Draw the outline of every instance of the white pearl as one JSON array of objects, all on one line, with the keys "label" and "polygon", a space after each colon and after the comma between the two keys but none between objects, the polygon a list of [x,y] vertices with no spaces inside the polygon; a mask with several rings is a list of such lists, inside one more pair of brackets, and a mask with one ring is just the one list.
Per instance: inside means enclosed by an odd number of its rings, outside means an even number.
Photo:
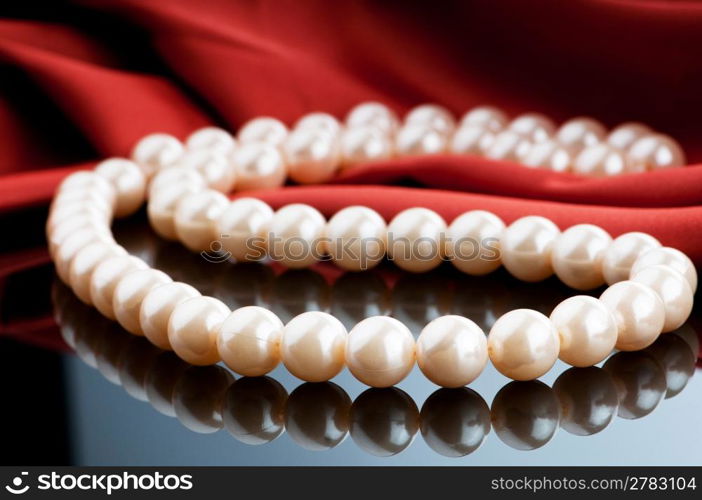
[{"label": "white pearl", "polygon": [[344,356],[347,333],[343,325],[335,318],[327,313],[315,311],[309,311],[295,317],[284,327],[282,339],[280,348],[283,362],[290,373],[299,378],[308,382],[321,382],[329,380],[338,374],[344,366]]},{"label": "white pearl", "polygon": [[486,334],[475,323],[468,319],[460,316],[449,315],[436,318],[425,326],[417,340],[416,347],[416,355],[418,365],[427,378],[436,384],[445,387],[460,387],[468,384],[477,378],[486,366],[488,359]]},{"label": "white pearl", "polygon": [[174,185],[188,185],[191,190],[202,190],[206,189],[206,184],[204,179],[200,173],[195,170],[178,167],[169,167],[161,170],[153,176],[148,186],[149,199],[156,196],[162,191],[170,191]]},{"label": "white pearl", "polygon": [[550,315],[550,319],[558,333],[560,341],[560,359],[574,366],[585,367],[594,365],[605,359],[613,351],[617,338],[617,323],[612,315],[605,305],[594,297],[580,295],[566,299],[557,306]]},{"label": "white pearl", "polygon": [[234,149],[236,142],[230,133],[220,127],[204,127],[190,134],[186,140],[185,145],[188,150],[209,150],[220,154],[227,155]]},{"label": "white pearl", "polygon": [[655,238],[647,234],[639,232],[631,232],[620,235],[616,238],[605,252],[603,259],[603,273],[606,283],[611,285],[617,282],[629,279],[631,268],[638,257],[650,249],[662,247],[660,242]]},{"label": "white pearl", "polygon": [[265,233],[273,217],[273,211],[266,203],[254,198],[239,198],[230,203],[219,216],[216,223],[216,233],[220,239],[223,251],[228,252],[238,261],[259,260],[265,256]]},{"label": "white pearl", "polygon": [[402,269],[413,272],[424,272],[436,267],[441,263],[443,252],[442,243],[443,233],[447,230],[445,221],[434,211],[424,208],[417,207],[407,209],[399,213],[393,218],[388,227],[388,255],[391,260]]},{"label": "white pearl", "polygon": [[63,178],[56,189],[57,199],[59,195],[73,191],[79,191],[88,192],[99,191],[100,194],[110,199],[110,204],[114,205],[114,198],[116,194],[109,181],[104,178],[93,171],[89,171],[81,170],[70,174]]},{"label": "white pearl", "polygon": [[606,140],[609,144],[616,148],[623,150],[627,150],[635,142],[640,138],[651,133],[651,129],[647,126],[643,124],[634,122],[627,122],[618,126],[611,131]]},{"label": "white pearl", "polygon": [[600,300],[612,313],[617,323],[618,336],[615,348],[625,351],[641,350],[650,345],[655,341],[662,331],[665,319],[665,307],[659,296],[649,287],[633,281],[621,281],[611,286],[602,293]]},{"label": "white pearl", "polygon": [[355,165],[389,158],[392,153],[392,144],[388,135],[380,129],[373,126],[364,126],[358,125],[345,129],[342,133],[340,146],[343,166],[347,167]]},{"label": "white pearl", "polygon": [[506,313],[497,320],[491,329],[488,336],[488,352],[491,360],[496,369],[504,375],[515,380],[530,380],[538,378],[548,372],[558,359],[559,349],[559,341],[558,334],[554,326],[548,318],[539,312],[529,309],[518,309]]},{"label": "white pearl", "polygon": [[420,155],[437,154],[446,151],[448,144],[448,137],[445,133],[438,130],[425,123],[407,123],[398,130],[395,140],[395,149],[398,155],[403,156]]},{"label": "white pearl", "polygon": [[665,321],[662,332],[669,332],[675,330],[684,324],[692,311],[694,296],[693,292],[688,282],[683,275],[671,267],[664,265],[655,265],[643,269],[632,275],[631,280],[646,285],[656,292],[663,302],[665,309]]},{"label": "white pearl", "polygon": [[599,122],[591,118],[585,117],[578,117],[567,121],[558,129],[555,138],[558,142],[567,148],[578,150],[598,143],[604,140],[606,133],[605,127]]},{"label": "white pearl", "polygon": [[172,164],[180,158],[184,151],[182,143],[176,138],[168,134],[162,133],[154,133],[146,136],[137,142],[131,153],[131,159],[141,167],[147,177],[151,177],[154,173],[164,167]]},{"label": "white pearl", "polygon": [[630,276],[633,276],[647,267],[658,265],[666,265],[681,273],[688,281],[693,291],[696,292],[698,280],[696,269],[690,258],[682,252],[674,248],[668,247],[660,247],[651,249],[641,254],[634,263],[631,269]]},{"label": "white pearl", "polygon": [[236,180],[236,173],[224,154],[205,149],[198,149],[185,152],[173,166],[177,168],[182,168],[194,170],[200,174],[208,187],[223,193],[227,193],[231,191],[235,184]]},{"label": "white pearl", "polygon": [[166,239],[173,240],[177,239],[177,235],[175,225],[175,215],[176,207],[182,199],[192,194],[203,192],[203,186],[196,183],[188,183],[184,182],[170,185],[162,185],[159,189],[152,192],[147,207],[147,214],[150,224],[157,234]]},{"label": "white pearl", "polygon": [[251,120],[244,124],[239,131],[238,136],[239,141],[243,144],[253,142],[265,142],[275,146],[281,146],[285,140],[288,134],[288,129],[281,121],[270,117],[259,117]]},{"label": "white pearl", "polygon": [[147,269],[148,267],[144,261],[136,257],[128,255],[110,257],[99,263],[95,268],[90,279],[90,298],[92,303],[100,313],[110,319],[116,320],[113,306],[114,290],[119,281],[131,271]]},{"label": "white pearl", "polygon": [[175,353],[188,363],[201,366],[215,364],[220,360],[217,348],[217,332],[220,326],[231,311],[225,304],[215,298],[203,296],[197,296],[186,300],[176,305],[171,314],[168,321],[168,339]]},{"label": "white pearl", "polygon": [[604,254],[612,242],[611,236],[605,231],[597,226],[589,224],[581,224],[570,227],[555,240],[552,251],[552,265],[555,273],[562,282],[571,287],[580,290],[586,290],[595,288],[605,283],[602,271],[602,263]]},{"label": "white pearl", "polygon": [[152,343],[163,350],[170,350],[171,346],[168,337],[168,324],[170,316],[177,305],[190,298],[200,296],[199,292],[193,287],[185,283],[177,282],[167,282],[159,285],[151,289],[142,300],[139,313],[139,320],[144,336]]},{"label": "white pearl", "polygon": [[107,234],[103,231],[97,230],[90,227],[84,227],[65,239],[57,249],[54,255],[54,261],[57,273],[64,283],[69,283],[69,272],[71,262],[77,253],[84,247],[90,243],[98,241],[110,244],[116,244],[111,234]]},{"label": "white pearl", "polygon": [[656,170],[658,169],[678,167],[685,165],[686,161],[685,155],[679,144],[669,136],[661,134],[655,134],[642,137],[632,144],[628,151],[628,160],[632,166],[636,171]]},{"label": "white pearl", "polygon": [[97,174],[102,176],[112,184],[116,193],[116,201],[114,214],[117,218],[129,215],[137,211],[145,200],[147,183],[147,179],[138,165],[131,161],[119,158],[113,158],[101,162],[96,166],[95,171]]},{"label": "white pearl", "polygon": [[323,215],[311,206],[303,204],[291,204],[278,209],[273,216],[268,229],[267,244],[269,254],[273,259],[290,268],[302,268],[311,266],[320,258],[323,250],[322,239],[326,223]]},{"label": "white pearl", "polygon": [[566,172],[570,170],[573,160],[571,152],[554,140],[547,140],[535,144],[531,146],[526,154],[521,158],[521,162],[528,167],[542,168],[558,172]]},{"label": "white pearl", "polygon": [[366,102],[358,105],[351,109],[346,118],[346,125],[350,128],[369,126],[375,127],[387,135],[394,133],[398,126],[398,119],[394,112],[389,108],[381,103],[373,102]]},{"label": "white pearl", "polygon": [[536,282],[548,278],[553,272],[551,257],[553,245],[560,232],[557,226],[548,219],[538,216],[527,216],[516,220],[506,228],[501,237],[500,244],[502,262],[505,268],[514,276],[523,281]]},{"label": "white pearl", "polygon": [[515,118],[508,126],[509,129],[522,135],[532,142],[541,142],[550,138],[554,135],[556,128],[552,120],[540,114],[534,113],[526,113]]},{"label": "white pearl", "polygon": [[216,229],[217,220],[225,209],[229,206],[229,199],[219,192],[210,190],[200,192],[187,195],[178,202],[174,215],[174,222],[176,233],[180,241],[188,248],[193,251],[206,251],[212,249],[212,242],[219,239]]},{"label": "white pearl", "polygon": [[246,306],[233,311],[224,321],[219,328],[217,336],[218,351],[224,363],[232,370],[245,376],[256,377],[264,375],[274,369],[281,361],[280,345],[283,334],[283,324],[277,316],[265,308],[254,306]]},{"label": "white pearl", "polygon": [[341,126],[338,120],[333,116],[327,113],[321,112],[314,112],[304,116],[297,121],[294,128],[297,129],[306,129],[326,132],[335,137],[341,130]]},{"label": "white pearl", "polygon": [[237,147],[230,156],[232,167],[236,174],[236,191],[242,191],[260,189],[269,189],[282,186],[285,182],[287,174],[287,168],[282,154],[277,146],[266,142],[246,142]]},{"label": "white pearl", "polygon": [[584,148],[575,158],[573,164],[572,171],[577,174],[596,177],[613,176],[619,175],[624,173],[639,172],[634,166],[628,163],[623,152],[605,143],[600,143]]},{"label": "white pearl", "polygon": [[498,133],[485,152],[485,156],[492,159],[519,162],[528,154],[532,144],[524,135],[513,130],[505,130]]},{"label": "white pearl", "polygon": [[49,247],[49,254],[53,257],[58,247],[69,237],[76,232],[82,229],[86,229],[101,234],[109,240],[111,237],[111,230],[101,215],[91,211],[86,213],[79,213],[72,216],[55,225],[52,230],[47,232],[47,240]]},{"label": "white pearl", "polygon": [[428,104],[424,104],[415,107],[410,110],[405,117],[405,125],[424,125],[436,130],[441,133],[448,136],[452,133],[456,126],[454,118],[450,111],[443,107],[438,105]]},{"label": "white pearl", "polygon": [[68,272],[69,280],[69,284],[78,298],[88,305],[92,305],[90,293],[90,287],[91,277],[96,267],[104,260],[110,257],[127,255],[126,249],[111,242],[106,242],[97,240],[86,245],[76,253],[70,263]]},{"label": "white pearl", "polygon": [[376,316],[365,319],[357,324],[348,334],[346,349],[346,363],[351,373],[361,382],[372,387],[389,387],[398,383],[406,377],[413,368],[415,357],[415,343],[411,333],[407,327],[397,320],[386,316]]},{"label": "white pearl", "polygon": [[131,333],[138,335],[143,335],[143,331],[141,327],[139,319],[141,306],[143,299],[151,289],[161,284],[171,282],[171,278],[163,272],[152,269],[141,269],[130,271],[119,280],[116,285],[113,292],[113,301],[112,306],[115,317],[122,327]]},{"label": "white pearl", "polygon": [[287,138],[283,145],[284,156],[287,163],[289,176],[295,181],[304,184],[320,183],[325,182],[333,177],[340,165],[340,150],[337,135],[320,128],[306,127],[294,130]]},{"label": "white pearl", "polygon": [[448,149],[453,153],[458,154],[482,154],[490,147],[493,142],[495,137],[495,133],[482,125],[472,124],[466,124],[460,126],[453,135]]},{"label": "white pearl", "polygon": [[336,213],[328,222],[325,231],[327,251],[337,265],[345,270],[356,271],[366,270],[376,266],[384,258],[387,239],[387,226],[383,218],[376,212],[369,208],[361,206],[350,206]]},{"label": "white pearl", "polygon": [[468,274],[475,275],[486,275],[501,266],[500,238],[505,228],[504,222],[494,214],[480,210],[474,210],[465,213],[456,218],[447,229],[446,235],[445,254],[456,268]]},{"label": "white pearl", "polygon": [[472,109],[463,116],[460,122],[460,126],[463,127],[469,125],[476,125],[492,132],[498,132],[505,128],[508,121],[507,116],[500,110],[496,108],[488,106],[480,106]]}]

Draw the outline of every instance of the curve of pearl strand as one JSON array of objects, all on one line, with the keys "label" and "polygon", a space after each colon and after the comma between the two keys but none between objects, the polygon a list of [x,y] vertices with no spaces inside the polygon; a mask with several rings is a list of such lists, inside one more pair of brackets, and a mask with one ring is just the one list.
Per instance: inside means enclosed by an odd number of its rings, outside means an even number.
[{"label": "curve of pearl strand", "polygon": [[[690,259],[676,249],[662,247],[656,239],[643,233],[627,233],[613,240],[603,229],[587,224],[576,225],[561,233],[551,221],[539,216],[526,216],[505,227],[498,217],[485,211],[466,212],[447,227],[438,214],[426,208],[412,208],[399,213],[387,227],[373,225],[383,218],[367,207],[347,207],[327,222],[313,207],[297,203],[274,211],[262,202],[249,197],[230,202],[222,193],[208,186],[207,174],[219,170],[195,165],[180,168],[162,167],[154,176],[154,165],[113,158],[100,163],[93,172],[71,173],[60,185],[50,208],[47,230],[50,251],[60,278],[72,288],[79,298],[136,335],[144,335],[161,349],[170,349],[187,362],[200,366],[222,361],[234,371],[252,377],[270,372],[281,360],[291,373],[308,382],[329,380],[347,366],[353,375],[368,386],[383,387],[398,384],[411,370],[415,362],[431,381],[446,388],[467,385],[481,373],[489,358],[501,373],[516,380],[532,380],[546,373],[558,358],[575,366],[589,366],[603,360],[613,350],[642,350],[661,334],[681,326],[690,314],[698,277]],[[218,299],[203,296],[188,284],[178,283],[127,252],[115,242],[110,229],[112,218],[133,214],[149,193],[150,222],[161,236],[177,238],[194,251],[206,248],[225,229],[236,235],[232,248],[262,228],[290,237],[311,238],[331,232],[343,239],[358,235],[359,228],[371,227],[381,233],[393,230],[413,241],[419,238],[440,240],[443,234],[455,233],[482,241],[492,235],[499,241],[498,259],[473,258],[469,260],[452,259],[455,266],[468,274],[486,274],[501,264],[514,276],[525,281],[539,281],[554,273],[567,284],[578,289],[594,288],[606,282],[611,285],[598,299],[580,294],[560,303],[549,317],[530,309],[517,309],[501,316],[487,335],[470,319],[453,315],[439,317],[425,326],[416,342],[404,324],[384,315],[361,320],[349,333],[335,317],[323,312],[305,312],[285,324],[267,309],[251,306],[232,311]],[[412,271],[428,270],[426,261],[395,259],[399,266]],[[208,139],[204,148],[191,150],[203,155],[216,151],[222,144]],[[442,257],[452,255],[442,247]],[[353,269],[347,260],[340,265]]]}]

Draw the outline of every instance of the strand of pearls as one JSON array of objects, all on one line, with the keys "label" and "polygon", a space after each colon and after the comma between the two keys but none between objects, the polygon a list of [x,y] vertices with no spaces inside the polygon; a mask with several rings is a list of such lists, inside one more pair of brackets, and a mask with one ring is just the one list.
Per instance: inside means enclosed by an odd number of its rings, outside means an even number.
[{"label": "strand of pearls", "polygon": [[[522,217],[507,227],[496,215],[483,211],[466,212],[448,226],[437,213],[423,207],[402,211],[386,226],[380,215],[365,207],[348,207],[327,221],[315,208],[302,204],[287,205],[275,212],[261,201],[247,197],[230,202],[223,192],[237,183],[230,174],[225,183],[219,173],[227,171],[216,161],[169,167],[159,166],[154,158],[202,156],[215,159],[218,150],[232,147],[229,135],[199,132],[187,141],[207,144],[176,154],[163,147],[147,161],[140,154],[153,137],[142,140],[135,150],[135,160],[111,159],[100,163],[93,172],[76,172],[61,182],[51,206],[47,226],[48,245],[60,279],[69,284],[79,298],[136,335],[144,335],[160,348],[170,349],[190,364],[207,365],[222,361],[234,371],[252,377],[270,372],[281,360],[293,375],[311,382],[330,380],[346,366],[362,383],[379,388],[397,384],[412,370],[415,360],[428,379],[447,388],[468,384],[480,374],[489,358],[501,373],[518,381],[538,378],[550,369],[558,357],[575,366],[590,366],[604,359],[613,349],[640,350],[653,343],[659,334],[681,326],[691,312],[698,274],[688,256],[642,233],[628,233],[613,240],[603,229],[585,223],[561,232],[551,221],[537,216]],[[232,311],[223,303],[179,282],[130,255],[115,241],[109,228],[113,217],[129,215],[149,196],[148,216],[155,230],[165,238],[177,239],[194,251],[206,250],[225,232],[225,249],[238,259],[253,235],[266,235],[259,244],[262,252],[280,252],[282,264],[301,268],[315,263],[315,253],[299,258],[291,249],[290,241],[314,246],[324,234],[363,245],[373,242],[377,263],[386,251],[401,268],[419,272],[434,268],[445,256],[458,255],[456,246],[442,244],[448,234],[479,243],[478,256],[452,259],[457,268],[470,274],[486,274],[501,264],[514,276],[525,281],[539,281],[555,273],[566,284],[577,289],[592,289],[606,282],[611,285],[598,299],[580,294],[559,304],[549,317],[528,308],[510,311],[498,319],[487,336],[472,320],[451,314],[429,322],[416,341],[405,325],[389,316],[365,318],[348,332],[338,319],[324,312],[305,312],[285,324],[267,309],[251,306]],[[243,129],[241,135],[275,137],[281,131],[271,123]],[[345,269],[361,270],[357,260],[338,257],[329,243],[317,250],[328,253]],[[407,256],[407,246],[436,250],[432,258]],[[306,118],[332,129],[337,122],[312,114]],[[481,243],[492,238],[499,244],[485,249]]]}]

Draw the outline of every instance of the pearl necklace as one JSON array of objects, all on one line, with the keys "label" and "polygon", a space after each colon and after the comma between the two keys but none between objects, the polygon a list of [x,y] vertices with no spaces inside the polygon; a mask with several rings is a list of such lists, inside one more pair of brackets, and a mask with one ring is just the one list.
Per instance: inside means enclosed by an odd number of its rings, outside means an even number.
[{"label": "pearl necklace", "polygon": [[[411,370],[415,361],[432,382],[445,387],[465,386],[479,375],[489,359],[501,373],[516,380],[534,380],[548,371],[558,358],[575,366],[591,366],[603,360],[613,349],[640,350],[653,343],[660,333],[681,327],[691,312],[698,275],[689,257],[643,233],[627,233],[613,240],[603,229],[585,223],[561,232],[551,221],[534,215],[520,218],[507,227],[495,214],[474,210],[457,217],[448,228],[440,216],[427,208],[411,208],[396,215],[388,226],[378,213],[366,207],[347,207],[327,221],[315,208],[302,204],[287,205],[275,212],[262,201],[243,197],[232,202],[221,192],[231,189],[235,181],[231,164],[211,161],[234,142],[224,131],[207,129],[189,137],[186,152],[169,137],[149,136],[136,145],[133,160],[111,159],[100,163],[93,172],[72,173],[59,185],[47,223],[48,244],[60,278],[72,287],[77,296],[136,335],[144,335],[159,348],[170,349],[190,364],[207,365],[222,361],[237,373],[256,377],[271,371],[281,360],[292,374],[310,383],[330,380],[346,366],[355,377],[369,386],[386,387],[398,384]],[[114,241],[110,228],[111,219],[137,211],[148,192],[148,217],[155,231],[165,238],[178,239],[193,251],[207,251],[219,238],[221,248],[239,260],[271,254],[287,267],[308,267],[325,251],[343,269],[360,270],[377,264],[386,253],[401,268],[415,272],[428,271],[447,258],[463,272],[480,276],[502,265],[515,277],[530,282],[543,280],[554,272],[566,285],[583,290],[595,288],[606,282],[611,286],[597,299],[583,294],[561,302],[548,317],[531,309],[518,309],[500,316],[486,337],[478,325],[463,316],[447,315],[429,322],[416,341],[405,325],[389,316],[365,318],[347,333],[341,322],[325,312],[305,312],[284,325],[274,313],[254,305],[232,311],[218,299],[204,296],[188,284],[177,282],[131,255]],[[314,114],[302,119],[283,145],[288,154],[295,137],[329,137],[323,128],[337,123],[325,115]],[[296,169],[310,181],[325,164],[315,155],[324,149],[306,143],[304,161],[287,163],[291,177]],[[242,143],[251,134],[259,151],[278,150],[265,141],[277,129],[256,124],[240,131]],[[348,244],[367,259],[352,259],[342,249]],[[407,117],[408,127],[416,111],[422,116],[435,108],[419,107]],[[263,172],[261,155],[251,156],[257,174]],[[468,241],[474,250],[466,257],[462,245]]]}]

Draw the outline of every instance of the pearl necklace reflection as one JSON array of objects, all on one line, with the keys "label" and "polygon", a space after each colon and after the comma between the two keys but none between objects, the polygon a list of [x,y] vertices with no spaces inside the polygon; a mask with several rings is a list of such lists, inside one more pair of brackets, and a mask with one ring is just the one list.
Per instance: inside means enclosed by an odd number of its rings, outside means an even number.
[{"label": "pearl necklace reflection", "polygon": [[[512,448],[527,450],[540,448],[550,441],[559,426],[571,434],[592,435],[605,429],[616,415],[626,419],[640,418],[652,412],[665,397],[670,398],[681,392],[694,372],[698,342],[695,332],[688,327],[661,337],[644,351],[616,353],[602,367],[572,368],[562,373],[551,387],[539,381],[507,383],[496,395],[490,407],[478,393],[468,388],[436,390],[423,404],[420,411],[412,398],[399,388],[368,389],[352,401],[343,389],[331,382],[302,384],[288,395],[281,384],[269,377],[235,379],[232,373],[220,366],[192,367],[170,352],[161,351],[142,338],[132,336],[79,301],[68,288],[56,281],[53,292],[56,319],[65,340],[85,363],[96,368],[110,381],[122,386],[131,397],[150,403],[158,412],[177,418],[186,428],[199,433],[212,433],[224,428],[238,440],[251,446],[269,443],[286,431],[297,444],[309,450],[325,450],[340,444],[348,433],[361,449],[376,456],[393,456],[409,446],[419,431],[431,449],[442,455],[452,457],[464,456],[478,450],[492,428],[500,440]],[[305,279],[314,287],[325,281],[310,271],[297,275],[294,289],[304,288]],[[266,266],[247,265],[238,267],[265,273]],[[281,288],[275,281],[289,279],[286,273],[272,280],[271,289]]]}]

